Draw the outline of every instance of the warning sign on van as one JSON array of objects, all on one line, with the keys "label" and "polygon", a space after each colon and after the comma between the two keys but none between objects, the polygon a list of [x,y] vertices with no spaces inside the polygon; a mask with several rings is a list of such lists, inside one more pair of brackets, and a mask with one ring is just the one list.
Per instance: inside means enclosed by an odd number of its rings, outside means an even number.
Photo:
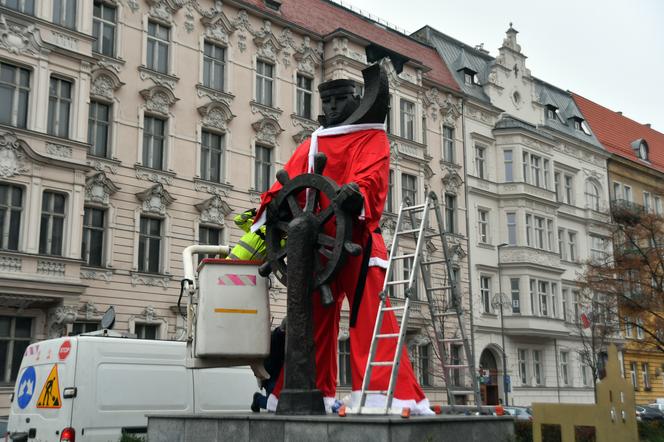
[{"label": "warning sign on van", "polygon": [[57,364],[55,364],[51,370],[42,389],[37,402],[37,408],[61,408],[61,399],[58,376]]},{"label": "warning sign on van", "polygon": [[69,340],[65,340],[60,347],[58,354],[60,360],[65,360],[69,354],[71,350],[71,343]]}]

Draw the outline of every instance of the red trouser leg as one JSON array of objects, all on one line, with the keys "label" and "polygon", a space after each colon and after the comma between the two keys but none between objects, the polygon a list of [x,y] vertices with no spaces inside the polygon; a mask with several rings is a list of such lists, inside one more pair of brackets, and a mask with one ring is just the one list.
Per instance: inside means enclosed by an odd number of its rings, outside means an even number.
[{"label": "red trouser leg", "polygon": [[[385,273],[384,269],[377,267],[369,267],[364,291],[355,326],[350,329],[352,382],[353,391],[361,390],[366,365],[368,358],[373,331],[380,301],[379,294],[382,289]],[[413,399],[419,401],[426,398],[416,378],[406,350],[405,345],[402,349],[397,382],[394,397],[398,399],[407,400]],[[391,367],[374,367],[372,372],[369,390],[387,390],[391,372]],[[375,361],[393,361],[397,339],[379,339]],[[390,311],[384,314],[381,333],[398,333],[399,329],[394,312]],[[349,304],[353,306],[352,299],[355,291],[349,291]],[[388,300],[385,306],[390,306]]]}]

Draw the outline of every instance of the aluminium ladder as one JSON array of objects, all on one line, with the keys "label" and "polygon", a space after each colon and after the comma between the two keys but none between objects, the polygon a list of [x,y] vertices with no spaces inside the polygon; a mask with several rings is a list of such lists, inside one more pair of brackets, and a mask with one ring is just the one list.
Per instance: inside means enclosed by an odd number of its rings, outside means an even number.
[{"label": "aluminium ladder", "polygon": [[[448,403],[454,406],[454,395],[461,392],[465,394],[473,393],[476,405],[480,406],[481,400],[477,378],[473,365],[473,355],[464,324],[464,313],[456,281],[453,280],[446,235],[443,226],[443,219],[436,195],[431,191],[426,198],[424,204],[412,205],[407,201],[400,206],[383,287],[380,296],[380,301],[362,386],[359,404],[346,412],[354,414],[401,414],[403,410],[392,406],[404,341],[410,314],[410,299],[417,286],[415,276],[419,267],[423,279],[437,348],[442,362],[442,373],[447,392]],[[370,380],[374,367],[389,366],[391,371],[387,390],[369,390]],[[398,339],[393,360],[383,361],[376,361],[378,342],[384,339]],[[398,333],[380,334],[385,311],[402,312]],[[453,389],[450,383],[452,371],[467,368],[473,386],[466,390]],[[443,255],[441,259],[426,258],[424,250],[427,240],[438,237],[441,241]],[[446,345],[455,342],[462,342],[467,364],[450,360]],[[402,306],[386,306],[389,290],[399,286],[404,286],[404,301]],[[392,277],[395,262],[411,260],[408,279],[396,279]],[[445,265],[442,269],[448,283],[442,286],[433,286],[431,280],[434,265]],[[416,244],[414,253],[399,252],[399,240],[411,234]],[[459,325],[455,337],[445,338],[446,324],[445,318],[455,316]],[[380,407],[366,407],[367,396],[371,394],[381,394],[386,396],[385,405]],[[429,213],[434,210],[438,230],[429,228]],[[405,214],[409,216],[410,228],[405,228]]]}]

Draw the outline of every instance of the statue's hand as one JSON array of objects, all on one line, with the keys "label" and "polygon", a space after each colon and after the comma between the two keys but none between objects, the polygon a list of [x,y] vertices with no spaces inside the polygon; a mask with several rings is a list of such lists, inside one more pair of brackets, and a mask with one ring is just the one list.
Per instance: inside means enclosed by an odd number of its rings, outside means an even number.
[{"label": "statue's hand", "polygon": [[343,210],[352,216],[357,216],[361,213],[364,203],[364,199],[357,184],[352,182],[342,186],[338,191],[336,200]]}]

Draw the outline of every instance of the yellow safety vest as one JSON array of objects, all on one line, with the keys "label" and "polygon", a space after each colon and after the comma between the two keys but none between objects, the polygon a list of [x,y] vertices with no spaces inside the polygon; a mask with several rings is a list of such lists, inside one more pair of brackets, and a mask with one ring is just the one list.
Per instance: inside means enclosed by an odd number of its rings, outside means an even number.
[{"label": "yellow safety vest", "polygon": [[250,232],[245,233],[237,244],[232,250],[227,259],[244,260],[265,260],[266,256],[266,247],[264,238],[265,230],[264,226],[259,230],[263,235],[263,237],[256,233]]}]

